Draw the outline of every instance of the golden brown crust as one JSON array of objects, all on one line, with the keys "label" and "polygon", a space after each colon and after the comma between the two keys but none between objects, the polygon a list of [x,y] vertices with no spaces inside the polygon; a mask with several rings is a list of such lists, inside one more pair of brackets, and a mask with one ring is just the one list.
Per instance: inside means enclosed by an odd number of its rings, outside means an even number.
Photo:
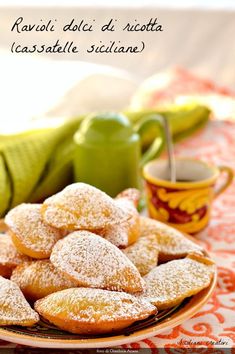
[{"label": "golden brown crust", "polygon": [[0,275],[4,277],[9,278],[11,275],[13,269],[18,265],[24,262],[32,260],[31,259],[31,258],[18,252],[11,239],[10,235],[6,233],[7,234],[0,234]]},{"label": "golden brown crust", "polygon": [[5,223],[4,219],[0,219],[0,233],[4,233],[7,232],[8,227],[7,226]]},{"label": "golden brown crust", "polygon": [[130,245],[137,241],[140,235],[140,217],[135,207],[132,202],[125,198],[120,198],[114,201],[122,210],[130,218],[116,225],[112,225],[101,230],[95,232],[116,246],[120,248],[125,248]]},{"label": "golden brown crust", "polygon": [[131,292],[129,293],[142,292],[144,285],[144,283],[137,269],[123,253],[115,246],[103,238],[97,235],[87,231],[78,231],[72,233],[63,239],[57,242],[52,252],[50,259],[53,265],[72,279],[78,282],[79,286],[96,288],[113,290]]},{"label": "golden brown crust", "polygon": [[189,253],[196,253],[203,256],[204,253],[202,247],[194,243],[188,239],[179,231],[167,225],[156,220],[141,216],[140,219],[140,232],[142,236],[154,235],[158,244],[159,248],[159,263],[164,263],[171,260],[178,259],[186,257]]},{"label": "golden brown crust", "polygon": [[39,321],[39,317],[37,313],[33,310],[27,302],[18,285],[7,279],[0,277],[0,326],[12,325],[27,326],[31,326]]},{"label": "golden brown crust", "polygon": [[15,268],[10,279],[18,285],[26,298],[30,301],[35,301],[48,295],[55,292],[69,288],[76,287],[78,284],[67,277],[53,266],[49,260],[40,260],[36,261],[25,263]]},{"label": "golden brown crust", "polygon": [[141,194],[139,190],[134,188],[128,188],[123,191],[116,196],[116,199],[122,199],[124,198],[132,202],[135,207],[137,208],[138,204],[140,200]]},{"label": "golden brown crust", "polygon": [[45,200],[41,209],[42,217],[47,224],[63,230],[71,231],[82,230],[97,230],[105,228],[108,226],[117,224],[126,220],[131,216],[125,214],[122,209],[117,206],[113,199],[103,192],[92,186],[82,183],[74,183],[55,195]]},{"label": "golden brown crust", "polygon": [[174,306],[182,301],[186,298],[196,294],[206,287],[208,287],[215,272],[214,264],[206,258],[201,256],[198,260],[198,256],[191,255],[183,259],[174,260],[156,267],[144,277],[146,284],[146,288],[144,294],[142,296],[155,305],[160,310],[169,308]]},{"label": "golden brown crust", "polygon": [[0,265],[0,276],[5,277],[3,278],[7,278],[9,279],[11,277],[12,271],[13,270],[12,267],[11,267]]},{"label": "golden brown crust", "polygon": [[194,260],[198,262],[200,262],[206,265],[211,266],[215,265],[215,263],[212,259],[201,255],[196,253],[191,253],[186,257],[193,260]]},{"label": "golden brown crust", "polygon": [[150,272],[153,268],[157,266],[158,260],[159,249],[155,236],[151,235],[143,237],[142,237],[136,242],[130,246],[123,250],[124,254],[129,258],[139,271],[141,275],[142,276],[143,276]]},{"label": "golden brown crust", "polygon": [[107,333],[123,329],[130,325],[137,320],[142,320],[157,312],[156,308],[148,302],[123,292],[118,292],[96,289],[77,288],[64,290],[50,295],[43,299],[39,300],[35,303],[35,308],[41,316],[62,329],[73,333],[82,334],[96,334]]},{"label": "golden brown crust", "polygon": [[44,223],[41,216],[41,205],[37,204],[21,204],[10,211],[6,216],[5,221],[9,228],[8,232],[11,237],[14,244],[18,251],[30,257],[39,259],[48,258],[50,255],[53,247],[58,240],[63,236],[61,231]]}]

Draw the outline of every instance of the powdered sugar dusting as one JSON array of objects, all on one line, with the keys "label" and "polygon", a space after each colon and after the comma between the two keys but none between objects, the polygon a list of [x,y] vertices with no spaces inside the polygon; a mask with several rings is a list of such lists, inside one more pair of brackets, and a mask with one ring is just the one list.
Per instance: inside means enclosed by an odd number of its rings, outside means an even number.
[{"label": "powdered sugar dusting", "polygon": [[77,285],[77,282],[74,281],[65,276],[65,275],[53,266],[49,260],[40,260],[27,263],[25,263],[17,267],[13,272],[11,278],[12,281],[19,285],[20,288],[27,298],[35,300],[57,291],[78,286]]},{"label": "powdered sugar dusting", "polygon": [[22,243],[24,247],[30,250],[37,252],[42,252],[45,256],[44,258],[48,257],[54,245],[62,236],[60,231],[55,228],[48,225],[43,222],[40,211],[42,206],[38,204],[21,204],[10,211],[6,216],[5,221],[9,228],[11,232],[15,234],[20,243]]},{"label": "powdered sugar dusting", "polygon": [[143,290],[143,281],[137,269],[125,255],[115,246],[106,240],[99,236],[87,231],[77,231],[58,241],[53,250],[50,258],[55,267],[64,272],[73,279],[78,281],[80,286],[85,286],[95,288],[102,288],[119,291],[136,292]]},{"label": "powdered sugar dusting", "polygon": [[61,192],[45,200],[42,207],[43,219],[50,225],[67,230],[73,231],[75,230],[84,229],[91,230],[104,228],[104,227],[122,222],[130,217],[127,213],[124,213],[122,209],[115,204],[113,199],[103,192],[92,186],[82,183],[75,183],[68,186]]},{"label": "powdered sugar dusting", "polygon": [[145,275],[150,272],[150,270],[157,266],[159,249],[157,244],[156,239],[154,236],[150,235],[150,236],[141,237],[137,242],[123,250],[124,254],[128,257],[137,268],[142,276]]},{"label": "powdered sugar dusting", "polygon": [[177,257],[182,257],[186,256],[189,252],[196,252],[202,254],[204,250],[200,246],[195,244],[185,237],[183,235],[181,232],[167,225],[152,219],[145,217],[140,217],[140,232],[142,236],[154,235],[158,244],[160,254],[169,255]]},{"label": "powdered sugar dusting", "polygon": [[140,233],[140,229],[139,214],[134,206],[133,202],[123,197],[124,198],[119,197],[119,199],[113,201],[128,215],[130,215],[130,218],[116,225],[112,225],[101,230],[96,233],[102,236],[107,240],[112,243],[117,247],[124,248],[128,246],[130,239],[137,239]]},{"label": "powdered sugar dusting", "polygon": [[89,323],[94,323],[98,324],[104,322],[111,322],[130,319],[134,321],[146,318],[157,311],[155,307],[143,299],[139,299],[129,294],[123,292],[119,292],[97,289],[78,288],[74,289],[69,289],[58,292],[36,302],[35,304],[35,308],[42,316],[46,317],[47,314],[59,317],[61,313],[64,317],[66,313],[66,318]]},{"label": "powdered sugar dusting", "polygon": [[121,225],[116,225],[110,226],[102,230],[98,231],[96,231],[97,234],[103,237],[107,240],[113,244],[118,247],[123,248],[127,247],[128,243],[128,231],[126,227],[124,225],[120,224]]},{"label": "powdered sugar dusting", "polygon": [[13,243],[12,242],[11,237],[7,234],[0,234],[0,265],[8,266],[13,268],[22,263],[31,260],[31,258],[18,252]]},{"label": "powdered sugar dusting", "polygon": [[0,325],[20,325],[24,326],[32,325],[39,321],[39,317],[37,313],[32,309],[25,299],[22,293],[17,285],[11,281],[4,278],[0,276]]},{"label": "powdered sugar dusting", "polygon": [[127,199],[132,202],[135,207],[137,208],[138,204],[140,200],[141,194],[139,190],[135,188],[129,188],[127,189],[126,189],[117,195],[115,199],[123,199],[123,198]]},{"label": "powdered sugar dusting", "polygon": [[197,261],[197,258],[186,257],[188,258],[178,260],[174,260],[156,267],[148,274],[144,277],[147,286],[145,291],[143,297],[147,299],[156,305],[160,309],[168,307],[178,301],[182,301],[186,297],[196,294],[204,288],[208,287],[215,270],[214,265],[205,263],[202,261]]}]

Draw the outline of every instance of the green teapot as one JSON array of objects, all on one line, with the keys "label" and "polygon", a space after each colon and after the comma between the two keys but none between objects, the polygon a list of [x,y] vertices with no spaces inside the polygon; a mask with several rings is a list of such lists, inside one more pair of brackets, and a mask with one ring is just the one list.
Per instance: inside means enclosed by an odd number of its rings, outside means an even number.
[{"label": "green teapot", "polygon": [[[113,197],[123,190],[130,187],[140,188],[140,167],[149,160],[156,156],[156,151],[159,151],[159,147],[163,142],[162,131],[158,136],[148,150],[142,154],[141,147],[141,135],[144,130],[144,126],[149,123],[149,119],[138,125],[137,129],[134,129],[128,118],[124,115],[119,113],[106,113],[102,114],[93,114],[86,117],[81,124],[79,129],[74,136],[74,140],[76,145],[74,157],[74,173],[75,181],[88,183],[102,190]],[[156,113],[154,119],[157,120]]]}]

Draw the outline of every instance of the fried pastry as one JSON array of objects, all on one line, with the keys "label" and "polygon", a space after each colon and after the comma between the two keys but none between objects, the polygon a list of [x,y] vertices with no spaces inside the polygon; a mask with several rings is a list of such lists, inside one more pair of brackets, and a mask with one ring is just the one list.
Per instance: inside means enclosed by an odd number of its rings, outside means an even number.
[{"label": "fried pastry", "polygon": [[49,260],[38,260],[20,265],[12,272],[11,280],[17,284],[20,288],[26,298],[30,301],[34,301],[44,297],[52,293],[69,288],[77,287],[77,282],[74,281],[65,276],[65,275],[53,266]]},{"label": "fried pastry", "polygon": [[141,195],[139,190],[134,188],[129,188],[127,189],[126,189],[117,195],[115,199],[120,199],[124,198],[127,199],[133,203],[136,208],[137,208],[138,205],[140,200]]},{"label": "fried pastry", "polygon": [[120,248],[125,248],[129,245],[135,242],[138,238],[140,234],[140,224],[139,215],[132,201],[128,200],[129,199],[123,197],[114,201],[127,215],[131,215],[129,219],[123,222],[116,225],[112,225],[101,230],[95,232],[100,235],[110,242],[116,246]]},{"label": "fried pastry", "polygon": [[10,236],[6,233],[7,234],[0,234],[0,275],[4,277],[9,278],[11,275],[13,269],[18,265],[24,262],[32,260],[29,257],[18,252],[13,243]]},{"label": "fried pastry", "polygon": [[53,265],[72,279],[78,282],[78,286],[130,292],[131,293],[139,292],[143,290],[143,281],[137,269],[125,255],[115,246],[103,238],[97,235],[87,231],[78,231],[70,234],[63,239],[57,242],[53,249],[50,259]]},{"label": "fried pastry", "polygon": [[31,326],[39,321],[39,317],[37,313],[33,310],[27,302],[19,287],[11,281],[0,276],[0,326],[13,325],[27,326]]},{"label": "fried pastry", "polygon": [[146,301],[125,293],[98,289],[77,288],[64,290],[50,295],[36,302],[35,307],[36,311],[43,317],[61,329],[78,334],[97,334],[108,333],[126,328],[136,321],[144,319],[157,312],[157,308]]},{"label": "fried pastry", "polygon": [[10,278],[12,273],[12,269],[11,267],[5,266],[0,264],[0,276],[5,277],[3,278],[8,278],[8,279]]},{"label": "fried pastry", "polygon": [[139,271],[141,275],[142,276],[143,276],[150,272],[153,268],[157,266],[158,260],[159,249],[156,240],[155,236],[151,235],[143,237],[141,237],[137,242],[123,250],[124,254],[129,258]]},{"label": "fried pastry", "polygon": [[5,221],[9,228],[9,233],[11,237],[14,244],[18,251],[33,258],[43,259],[49,257],[52,249],[55,244],[62,236],[61,231],[44,223],[42,219],[40,211],[42,206],[38,204],[21,204],[10,211],[6,216]]},{"label": "fried pastry", "polygon": [[156,267],[149,272],[144,278],[146,282],[146,288],[142,296],[156,306],[160,310],[169,308],[175,306],[181,302],[186,298],[196,294],[206,287],[208,287],[214,274],[215,270],[214,263],[208,258],[194,254],[192,254],[183,259],[174,260]]},{"label": "fried pastry", "polygon": [[0,233],[3,233],[7,232],[7,226],[4,221],[4,219],[0,219]]},{"label": "fried pastry", "polygon": [[117,224],[126,220],[130,217],[115,203],[113,199],[103,192],[92,186],[82,183],[75,183],[68,186],[63,190],[55,195],[45,200],[41,210],[44,221],[50,225],[64,230],[73,231],[83,229],[90,230],[94,230],[106,228],[107,226]]},{"label": "fried pastry", "polygon": [[179,231],[167,225],[156,220],[141,216],[140,219],[140,232],[141,236],[155,235],[159,248],[159,262],[162,263],[172,260],[182,258],[186,256],[191,253],[197,253],[203,256],[203,248],[188,239]]}]

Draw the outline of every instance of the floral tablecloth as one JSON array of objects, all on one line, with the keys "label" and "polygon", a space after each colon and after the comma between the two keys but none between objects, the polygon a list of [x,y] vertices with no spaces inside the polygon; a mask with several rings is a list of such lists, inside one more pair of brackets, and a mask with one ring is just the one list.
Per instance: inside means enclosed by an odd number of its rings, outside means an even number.
[{"label": "floral tablecloth", "polygon": [[[209,302],[192,318],[184,322],[183,324],[154,337],[130,344],[121,346],[124,349],[130,349],[151,348],[153,352],[157,354],[160,348],[165,348],[166,353],[171,353],[170,348],[178,348],[176,352],[184,353],[186,348],[190,347],[221,348],[216,353],[222,353],[222,348],[231,348],[235,348],[235,181],[214,203],[211,222],[208,228],[195,237],[202,241],[207,249],[213,256],[218,266],[218,283],[217,288]],[[235,123],[222,121],[211,121],[206,128],[192,137],[176,146],[176,154],[181,155],[195,157],[220,165],[227,165],[231,167],[235,170]],[[15,348],[14,344],[4,342],[0,340],[0,348]],[[207,353],[210,349],[205,349],[202,353]],[[193,349],[194,354],[197,349]]]},{"label": "floral tablecloth", "polygon": [[[214,202],[211,221],[209,227],[195,237],[203,242],[207,250],[211,253],[217,264],[218,268],[218,285],[212,297],[206,305],[192,318],[186,321],[181,325],[154,337],[124,346],[126,348],[182,348],[176,352],[183,353],[185,348],[195,348],[200,346],[212,348],[235,348],[235,179],[233,184]],[[176,151],[177,155],[196,157],[208,162],[220,165],[229,165],[235,172],[235,122],[211,121],[205,129],[177,146]]]}]

